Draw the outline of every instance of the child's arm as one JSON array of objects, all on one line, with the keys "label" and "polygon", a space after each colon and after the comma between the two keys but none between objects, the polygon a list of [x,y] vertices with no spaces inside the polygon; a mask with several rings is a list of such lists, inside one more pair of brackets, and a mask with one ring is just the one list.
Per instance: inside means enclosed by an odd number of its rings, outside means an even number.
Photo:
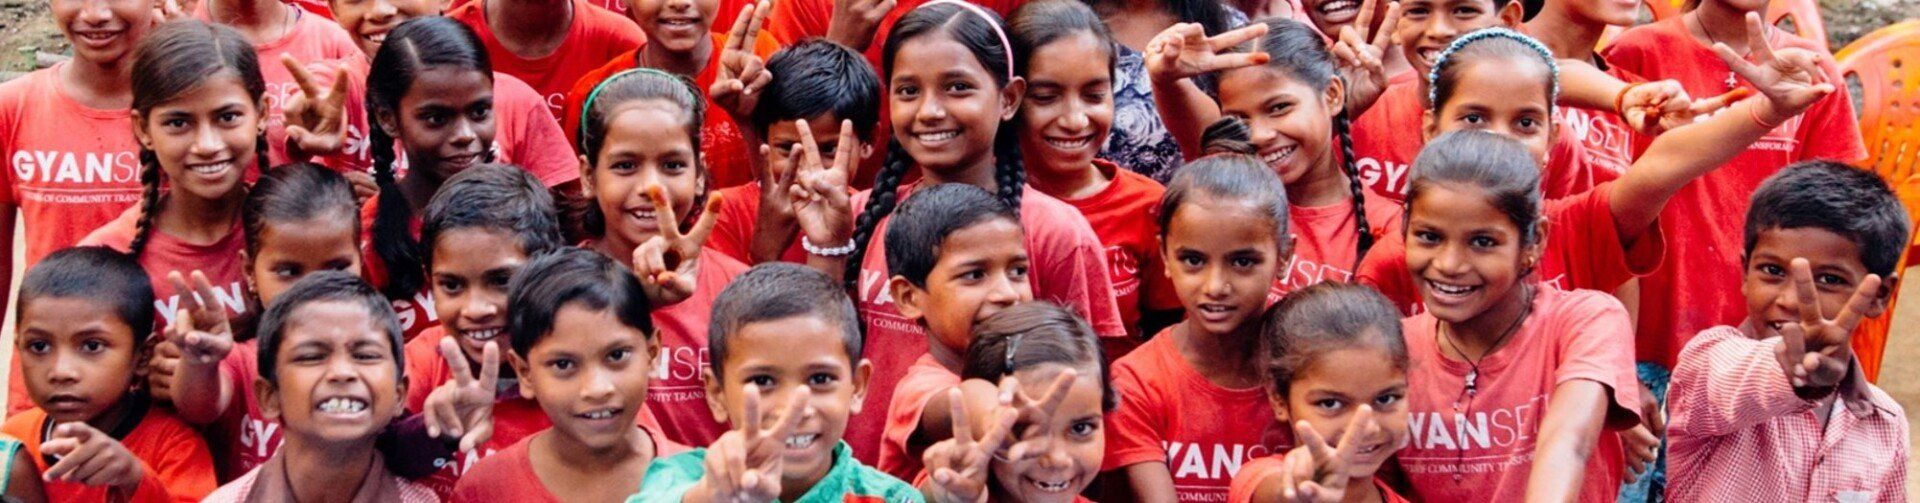
[{"label": "child's arm", "polygon": [[9,470],[4,491],[6,497],[16,499],[24,503],[38,503],[46,501],[41,475],[28,450],[17,441],[9,439],[14,445],[13,451],[7,465]]},{"label": "child's arm", "polygon": [[1592,454],[1605,422],[1610,400],[1606,386],[1596,381],[1579,379],[1561,383],[1553,390],[1541,427],[1528,480],[1526,502],[1553,501],[1576,501],[1583,486],[1587,460]]},{"label": "child's arm", "polygon": [[166,328],[166,338],[179,348],[181,356],[170,387],[179,390],[207,390],[207,392],[181,393],[172,397],[175,410],[181,419],[192,424],[208,424],[219,418],[231,404],[235,393],[232,379],[221,372],[220,365],[233,348],[233,334],[223,306],[219,305],[212,286],[205,274],[196,270],[191,273],[193,283],[191,287],[179,271],[169,273],[168,280],[180,294],[180,308],[174,322]]},{"label": "child's arm", "polygon": [[1153,90],[1155,104],[1161,119],[1187,159],[1200,158],[1203,148],[1200,138],[1206,126],[1219,119],[1220,108],[1191,78],[1209,73],[1264,64],[1271,58],[1263,52],[1234,53],[1234,47],[1265,35],[1267,28],[1265,24],[1253,24],[1208,38],[1198,23],[1180,23],[1168,28],[1153,38],[1144,51],[1146,68]]},{"label": "child's arm", "polygon": [[172,500],[159,477],[149,476],[149,467],[110,435],[99,431],[84,422],[63,423],[54,429],[51,439],[42,445],[42,453],[58,457],[58,461],[48,468],[44,476],[46,480],[57,481],[108,488],[118,501],[167,501]]},{"label": "child's arm", "polygon": [[694,487],[684,494],[681,501],[688,503],[724,502],[772,502],[782,494],[782,455],[785,440],[802,416],[806,397],[796,395],[790,398],[780,414],[771,419],[771,427],[761,428],[760,395],[757,386],[749,385],[744,390],[744,414],[738,426],[714,441],[706,453],[704,473]]},{"label": "child's arm", "polygon": [[[897,4],[897,0],[832,0],[833,8],[828,24],[826,38],[861,53],[866,52],[876,36],[880,24]],[[798,40],[782,43],[789,45]]]},{"label": "child's arm", "polygon": [[[1327,48],[1338,64],[1341,77],[1344,83],[1344,112],[1351,118],[1358,118],[1373,105],[1390,85],[1383,59],[1392,47],[1392,39],[1401,14],[1399,2],[1391,1],[1377,31],[1368,23],[1357,23],[1340,28],[1335,42]],[[1357,19],[1371,20],[1377,3],[1373,0],[1363,0]]]},{"label": "child's arm", "polygon": [[[787,187],[791,212],[806,244],[814,248],[836,252],[824,254],[809,250],[807,265],[838,281],[843,277],[852,239],[854,216],[848,186],[859,162],[860,138],[855,134],[851,120],[842,120],[833,163],[829,166],[824,163],[817,142],[804,119],[796,123],[801,139],[798,151],[791,153],[790,171],[785,178],[793,182]],[[846,249],[846,253],[842,254],[834,248]],[[762,207],[763,215],[770,209]]]},{"label": "child's arm", "polygon": [[1561,91],[1558,104],[1609,111],[1622,118],[1634,131],[1644,135],[1656,136],[1666,131],[1694,123],[1697,118],[1711,115],[1745,96],[1737,91],[1702,100],[1694,100],[1676,80],[1666,80],[1632,83],[1624,82],[1584,61],[1559,59]]}]

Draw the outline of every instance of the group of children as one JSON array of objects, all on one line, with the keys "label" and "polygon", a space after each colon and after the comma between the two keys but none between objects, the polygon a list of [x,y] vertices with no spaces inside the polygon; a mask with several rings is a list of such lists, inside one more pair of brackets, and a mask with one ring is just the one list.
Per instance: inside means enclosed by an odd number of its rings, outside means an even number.
[{"label": "group of children", "polygon": [[[1883,179],[1850,166],[1865,150],[1830,55],[1760,22],[1764,0],[1700,0],[1683,16],[1630,30],[1595,53],[1599,30],[1632,21],[1613,0],[1314,0],[1253,8],[1272,17],[1246,22],[1239,3],[1188,0],[1141,45],[1136,20],[1112,28],[1102,1],[572,0],[334,0],[328,2],[49,0],[75,57],[0,86],[0,144],[9,150],[0,216],[24,220],[27,257],[13,307],[18,318],[0,492],[23,501],[1308,501],[1614,501],[1651,496],[1683,501],[1904,501],[1908,427],[1902,409],[1872,384],[1880,348],[1851,336],[1863,319],[1885,315],[1913,223]],[[1183,159],[1171,168],[1125,165],[1109,143],[1140,130],[1159,131]]]}]

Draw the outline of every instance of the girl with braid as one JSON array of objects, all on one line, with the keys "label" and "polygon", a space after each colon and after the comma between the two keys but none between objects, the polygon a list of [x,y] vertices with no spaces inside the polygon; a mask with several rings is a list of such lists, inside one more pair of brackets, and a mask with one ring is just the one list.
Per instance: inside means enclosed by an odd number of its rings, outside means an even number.
[{"label": "girl with braid", "polygon": [[[855,195],[853,205],[864,208],[855,221],[850,242],[803,242],[811,254],[846,257],[844,281],[855,293],[867,338],[867,356],[876,367],[863,410],[886,410],[895,385],[913,361],[929,351],[922,328],[902,316],[886,286],[889,276],[882,237],[888,215],[917,187],[945,183],[965,183],[986,189],[1018,212],[1030,256],[1034,298],[1069,306],[1088,318],[1103,337],[1123,337],[1128,333],[1117,311],[1099,238],[1073,207],[1026,186],[1017,130],[1008,125],[1017,115],[1028,82],[1016,74],[1009,37],[996,14],[956,0],[934,0],[903,16],[889,34],[883,50],[882,81],[887,87],[892,135],[886,158],[871,191]],[[886,418],[879,413],[853,416],[846,437],[858,458],[873,463]],[[902,182],[917,175],[918,181],[902,187]]]}]

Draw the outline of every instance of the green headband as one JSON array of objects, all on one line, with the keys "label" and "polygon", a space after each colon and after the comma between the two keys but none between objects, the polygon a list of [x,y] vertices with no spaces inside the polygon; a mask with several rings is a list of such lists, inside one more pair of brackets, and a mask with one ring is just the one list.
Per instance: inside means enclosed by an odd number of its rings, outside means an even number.
[{"label": "green headband", "polygon": [[649,67],[639,67],[619,72],[601,81],[594,86],[583,103],[579,124],[578,145],[584,155],[591,157],[594,153],[585,151],[589,149],[586,145],[588,119],[592,112],[594,104],[600,94],[607,86],[615,81],[631,75],[642,74],[674,79],[680,78],[673,74]]}]

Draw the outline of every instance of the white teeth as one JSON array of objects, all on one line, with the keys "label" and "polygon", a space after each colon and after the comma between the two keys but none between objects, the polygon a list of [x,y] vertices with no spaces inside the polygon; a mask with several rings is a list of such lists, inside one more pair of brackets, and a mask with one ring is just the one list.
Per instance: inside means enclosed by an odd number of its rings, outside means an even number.
[{"label": "white teeth", "polygon": [[1069,483],[1066,481],[1052,482],[1034,480],[1034,485],[1042,491],[1045,492],[1061,492],[1067,490]]},{"label": "white teeth", "polygon": [[500,334],[502,330],[497,329],[488,329],[468,331],[465,334],[467,338],[477,341],[486,341],[492,339]]},{"label": "white teeth", "polygon": [[1447,295],[1464,295],[1478,288],[1474,286],[1452,285],[1437,282],[1429,281],[1429,283],[1435,292]]},{"label": "white teeth", "polygon": [[356,399],[343,397],[339,398],[334,398],[324,401],[317,407],[320,411],[328,413],[355,413],[363,411],[367,408],[368,404],[364,401]]},{"label": "white teeth", "polygon": [[230,162],[212,163],[211,164],[197,165],[190,166],[190,171],[198,174],[207,175],[220,174],[232,166]]},{"label": "white teeth", "polygon": [[1064,140],[1048,138],[1044,141],[1054,148],[1062,150],[1077,150],[1085,148],[1092,142],[1090,137],[1073,140]]},{"label": "white teeth", "polygon": [[643,210],[634,210],[627,213],[634,218],[645,220],[652,220],[657,218],[657,214],[655,211]]},{"label": "white teeth", "polygon": [[1219,313],[1230,312],[1233,308],[1231,306],[1209,305],[1204,304],[1199,306],[1202,311]]},{"label": "white teeth", "polygon": [[797,435],[789,436],[785,442],[785,447],[794,449],[803,448],[812,444],[817,438],[818,434],[808,434],[804,435]]},{"label": "white teeth", "polygon": [[1290,157],[1298,149],[1297,145],[1283,148],[1273,152],[1264,155],[1262,160],[1270,166],[1276,166],[1282,163]]},{"label": "white teeth", "polygon": [[588,419],[598,420],[601,419],[608,419],[614,417],[616,410],[610,409],[606,410],[597,411],[584,414],[582,416]]},{"label": "white teeth", "polygon": [[947,132],[917,134],[916,137],[919,141],[929,143],[949,140],[957,137],[959,133],[956,131],[945,131]]},{"label": "white teeth", "polygon": [[386,32],[379,33],[365,36],[367,40],[378,43],[380,42],[384,42],[384,39],[388,36]]},{"label": "white teeth", "polygon": [[1339,0],[1326,3],[1321,6],[1320,10],[1324,13],[1328,14],[1355,9],[1357,8],[1356,3],[1348,0]]},{"label": "white teeth", "polygon": [[694,20],[686,19],[674,19],[672,20],[661,20],[660,23],[664,25],[673,26],[690,26],[695,24]]}]

